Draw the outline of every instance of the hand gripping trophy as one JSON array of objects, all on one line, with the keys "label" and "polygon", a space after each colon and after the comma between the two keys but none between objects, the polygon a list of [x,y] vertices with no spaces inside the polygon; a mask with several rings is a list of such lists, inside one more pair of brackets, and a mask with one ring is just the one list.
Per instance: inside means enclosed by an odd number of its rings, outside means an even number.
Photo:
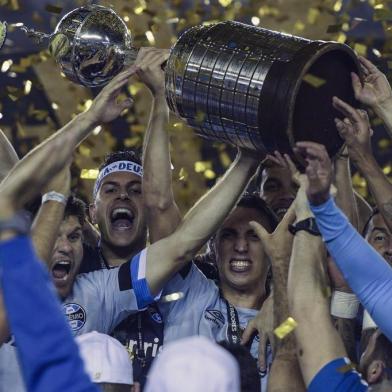
[{"label": "hand gripping trophy", "polygon": [[[331,105],[332,97],[336,95],[355,106],[355,100],[350,77],[351,72],[361,72],[354,52],[346,45],[334,42],[314,41],[232,21],[225,21],[214,25],[193,27],[183,33],[171,50],[171,55],[165,67],[167,101],[170,109],[193,127],[200,136],[263,152],[271,152],[275,150],[292,154],[292,147],[297,140],[310,140],[324,144],[332,157],[341,149],[343,142],[336,130],[334,118],[341,116]],[[138,49],[132,46],[132,36],[123,20],[110,8],[97,5],[88,5],[71,11],[62,18],[52,34],[46,34],[22,27],[28,35],[39,40],[48,39],[49,49],[64,73],[70,80],[88,87],[98,87],[106,84],[125,67],[129,66],[136,60]],[[0,24],[0,47],[5,38],[5,24]]]}]

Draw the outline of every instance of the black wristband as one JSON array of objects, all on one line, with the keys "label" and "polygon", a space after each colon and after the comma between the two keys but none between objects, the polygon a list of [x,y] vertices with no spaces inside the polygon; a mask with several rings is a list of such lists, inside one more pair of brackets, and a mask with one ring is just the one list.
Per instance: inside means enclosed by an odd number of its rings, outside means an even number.
[{"label": "black wristband", "polygon": [[298,231],[302,230],[306,231],[310,234],[315,236],[319,236],[321,235],[316,222],[315,218],[311,217],[313,218],[308,218],[297,223],[293,225],[289,225],[289,230],[294,236]]}]

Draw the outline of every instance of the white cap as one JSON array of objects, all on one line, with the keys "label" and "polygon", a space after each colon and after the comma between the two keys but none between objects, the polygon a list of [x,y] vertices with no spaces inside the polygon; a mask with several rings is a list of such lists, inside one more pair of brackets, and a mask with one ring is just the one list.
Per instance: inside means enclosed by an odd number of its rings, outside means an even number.
[{"label": "white cap", "polygon": [[107,383],[133,385],[133,372],[131,360],[125,347],[117,340],[107,335],[94,331],[76,337],[81,356],[84,362],[86,373],[90,376],[92,383]]},{"label": "white cap", "polygon": [[161,353],[155,360],[150,371],[145,390],[147,392],[240,392],[240,376],[239,367],[236,359],[228,351],[206,338],[201,336],[194,336],[170,343],[166,345]]}]

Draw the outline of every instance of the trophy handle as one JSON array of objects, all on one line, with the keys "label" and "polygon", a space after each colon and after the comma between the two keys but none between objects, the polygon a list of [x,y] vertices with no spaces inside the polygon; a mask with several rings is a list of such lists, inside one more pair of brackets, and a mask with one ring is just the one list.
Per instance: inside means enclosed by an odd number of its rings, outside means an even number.
[{"label": "trophy handle", "polygon": [[33,39],[34,40],[39,44],[45,39],[49,39],[51,38],[53,34],[48,34],[29,28],[23,24],[24,25],[19,26],[18,24],[16,27],[20,28],[28,37]]}]

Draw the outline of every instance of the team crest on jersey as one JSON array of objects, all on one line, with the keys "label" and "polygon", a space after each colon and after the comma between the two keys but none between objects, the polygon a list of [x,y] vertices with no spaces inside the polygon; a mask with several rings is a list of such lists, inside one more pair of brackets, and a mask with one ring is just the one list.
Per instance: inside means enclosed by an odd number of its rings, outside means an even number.
[{"label": "team crest on jersey", "polygon": [[86,320],[86,313],[83,307],[78,304],[74,303],[68,303],[63,305],[64,313],[72,330],[73,331],[77,331],[81,329],[85,324]]},{"label": "team crest on jersey", "polygon": [[156,322],[160,324],[163,322],[162,318],[159,312],[152,308],[148,308],[148,312],[149,312],[151,318]]},{"label": "team crest on jersey", "polygon": [[218,326],[222,326],[225,322],[225,319],[221,311],[213,309],[207,309],[205,312],[205,319],[212,322]]}]

